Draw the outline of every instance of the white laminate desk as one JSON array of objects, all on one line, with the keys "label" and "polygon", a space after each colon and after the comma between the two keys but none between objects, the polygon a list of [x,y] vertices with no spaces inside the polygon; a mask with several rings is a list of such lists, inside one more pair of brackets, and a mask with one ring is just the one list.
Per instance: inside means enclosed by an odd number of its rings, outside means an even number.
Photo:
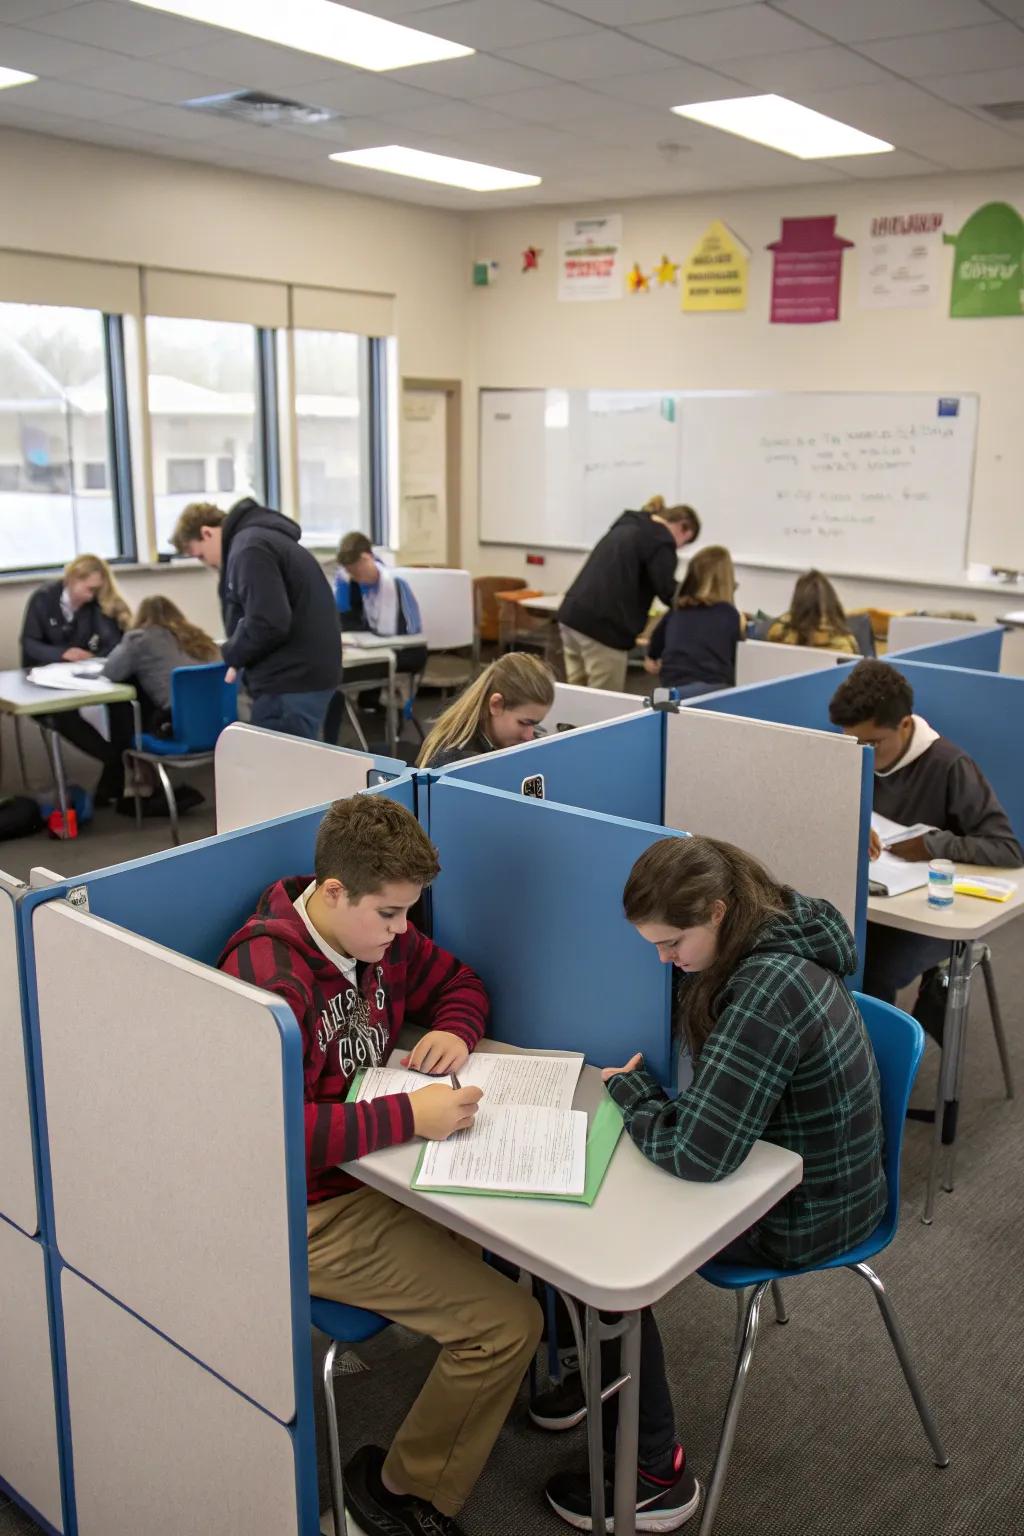
[{"label": "white laminate desk", "polygon": [[973,942],[981,940],[1024,913],[1024,870],[957,864],[957,875],[975,874],[1015,881],[1018,888],[1005,903],[958,894],[949,908],[929,907],[926,886],[896,897],[869,896],[867,914],[869,922],[928,937],[947,940],[950,945],[950,968],[932,1150],[923,1222],[932,1222],[941,1163],[945,1162],[944,1190],[952,1192],[958,1108],[962,1083],[971,978],[971,951]]},{"label": "white laminate desk", "polygon": [[[430,1194],[409,1188],[420,1150],[418,1141],[375,1152],[348,1167],[360,1180],[506,1259],[586,1305],[590,1347],[587,1352],[588,1401],[600,1403],[600,1339],[622,1335],[622,1377],[615,1475],[615,1536],[634,1536],[641,1308],[652,1305],[774,1206],[803,1176],[799,1155],[759,1140],[737,1172],[715,1184],[686,1183],[648,1162],[623,1133],[593,1207],[548,1200]],[[604,1497],[602,1416],[599,1410],[587,1413],[594,1529],[602,1531]],[[585,1067],[575,1096],[574,1107],[592,1110],[605,1091],[596,1068]],[[621,1324],[602,1322],[600,1310],[624,1314]]]},{"label": "white laminate desk", "polygon": [[357,696],[367,685],[349,684],[344,678],[345,671],[353,672],[383,663],[387,666],[387,705],[386,710],[388,751],[393,756],[397,755],[397,744],[400,731],[400,718],[401,703],[396,689],[397,652],[407,649],[423,648],[427,642],[422,634],[412,635],[380,636],[368,631],[342,632],[342,654],[343,678],[340,690],[345,699],[345,710],[364,752],[369,750],[364,731],[351,701],[353,695]]},{"label": "white laminate desk", "polygon": [[141,726],[135,687],[96,678],[95,687],[88,690],[51,688],[29,682],[26,669],[0,671],[0,712],[11,714],[14,718],[22,781],[26,783],[24,761],[18,726],[21,718],[35,717],[43,730],[49,749],[62,816],[62,838],[67,836],[67,789],[59,734],[45,725],[43,717],[89,706],[128,702],[132,704],[135,721],[135,734],[139,734]]},{"label": "white laminate desk", "polygon": [[563,594],[543,594],[536,597],[520,599],[521,606],[529,612],[548,617],[554,617],[563,602]]}]

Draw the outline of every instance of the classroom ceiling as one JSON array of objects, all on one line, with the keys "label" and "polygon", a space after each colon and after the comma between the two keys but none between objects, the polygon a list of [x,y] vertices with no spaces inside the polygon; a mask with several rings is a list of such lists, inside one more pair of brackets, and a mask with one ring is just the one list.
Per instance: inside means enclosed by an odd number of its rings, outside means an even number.
[{"label": "classroom ceiling", "polygon": [[[476,55],[377,75],[115,0],[0,0],[0,64],[38,74],[39,82],[0,92],[0,125],[450,208],[586,201],[1024,166],[1024,104],[1017,120],[1001,120],[985,108],[1024,100],[1024,0],[780,0],[746,4],[717,0],[348,0],[358,8],[474,47]],[[668,110],[675,104],[765,92],[780,93],[894,143],[893,154],[804,162],[679,118]],[[331,163],[329,152],[395,142],[539,175],[543,185],[516,192],[469,193]],[[243,125],[182,109],[181,101],[247,87],[340,112],[329,122],[300,129]]]}]

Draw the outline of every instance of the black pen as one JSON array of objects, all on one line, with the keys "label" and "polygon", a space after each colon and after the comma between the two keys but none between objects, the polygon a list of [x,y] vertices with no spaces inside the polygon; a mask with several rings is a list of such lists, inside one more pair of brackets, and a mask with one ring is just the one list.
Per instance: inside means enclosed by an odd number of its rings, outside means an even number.
[{"label": "black pen", "polygon": [[451,1081],[453,1088],[457,1090],[461,1089],[461,1085],[457,1076],[453,1071],[450,1075]]}]

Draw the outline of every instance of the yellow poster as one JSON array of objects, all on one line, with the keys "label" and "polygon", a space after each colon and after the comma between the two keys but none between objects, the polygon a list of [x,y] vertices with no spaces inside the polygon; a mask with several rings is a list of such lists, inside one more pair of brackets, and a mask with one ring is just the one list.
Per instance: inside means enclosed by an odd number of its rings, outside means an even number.
[{"label": "yellow poster", "polygon": [[681,307],[684,312],[741,311],[747,307],[749,251],[734,233],[721,221],[713,220],[683,265],[682,272]]}]

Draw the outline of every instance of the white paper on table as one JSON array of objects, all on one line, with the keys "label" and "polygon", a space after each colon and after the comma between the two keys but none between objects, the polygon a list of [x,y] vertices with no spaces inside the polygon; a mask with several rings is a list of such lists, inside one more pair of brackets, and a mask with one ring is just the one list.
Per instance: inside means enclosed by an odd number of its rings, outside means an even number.
[{"label": "white paper on table", "polygon": [[[578,1053],[564,1056],[517,1053],[473,1053],[458,1074],[460,1086],[480,1086],[487,1106],[515,1105],[561,1109],[570,1109],[583,1064],[583,1055]],[[434,1082],[451,1080],[444,1074],[432,1075],[403,1069],[398,1064],[406,1051],[393,1051],[387,1067],[367,1069],[356,1097],[358,1102],[396,1093],[414,1092]]]},{"label": "white paper on table", "polygon": [[109,680],[98,675],[82,675],[84,663],[57,662],[29,669],[27,680],[33,684],[56,689],[94,693],[106,687],[114,686]]},{"label": "white paper on table", "polygon": [[917,835],[933,829],[922,824],[910,829],[877,813],[872,813],[871,825],[883,843],[883,853],[869,864],[869,886],[874,894],[892,897],[926,886],[928,882],[928,861],[906,861],[887,851],[890,846],[912,835]]},{"label": "white paper on table", "polygon": [[454,1134],[445,1141],[428,1143],[415,1184],[418,1189],[435,1187],[526,1194],[581,1195],[585,1190],[588,1117],[583,1111],[505,1105],[480,1110],[470,1130]]}]

